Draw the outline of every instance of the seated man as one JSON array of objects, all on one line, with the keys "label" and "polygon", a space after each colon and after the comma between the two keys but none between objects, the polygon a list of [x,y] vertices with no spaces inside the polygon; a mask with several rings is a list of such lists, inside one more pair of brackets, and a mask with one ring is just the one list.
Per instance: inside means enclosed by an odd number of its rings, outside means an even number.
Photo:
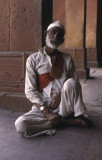
[{"label": "seated man", "polygon": [[92,120],[86,119],[83,115],[86,110],[82,97],[81,88],[72,58],[69,54],[60,52],[56,49],[64,42],[65,27],[58,21],[56,21],[48,26],[47,31],[44,32],[46,44],[44,48],[40,49],[35,53],[29,56],[27,60],[26,67],[25,90],[26,97],[33,103],[32,110],[25,114],[21,116],[16,120],[15,125],[18,133],[22,134],[26,137],[37,136],[37,135],[46,134],[53,135],[58,127],[65,125],[69,125],[87,127],[92,127]]}]

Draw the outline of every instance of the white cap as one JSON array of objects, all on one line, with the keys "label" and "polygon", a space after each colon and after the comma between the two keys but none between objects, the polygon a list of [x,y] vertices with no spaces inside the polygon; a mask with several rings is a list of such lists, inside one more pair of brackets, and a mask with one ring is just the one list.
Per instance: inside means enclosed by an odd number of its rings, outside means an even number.
[{"label": "white cap", "polygon": [[63,29],[65,32],[65,29],[63,25],[62,25],[60,21],[57,21],[52,23],[48,26],[47,31],[54,27],[59,27]]}]

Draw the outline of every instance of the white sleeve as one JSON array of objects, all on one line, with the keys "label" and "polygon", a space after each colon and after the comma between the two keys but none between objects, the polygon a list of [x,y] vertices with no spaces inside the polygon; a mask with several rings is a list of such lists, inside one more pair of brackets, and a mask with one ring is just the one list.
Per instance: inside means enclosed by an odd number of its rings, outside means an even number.
[{"label": "white sleeve", "polygon": [[79,80],[76,70],[74,62],[71,56],[70,63],[70,78],[74,78],[74,79],[79,81]]},{"label": "white sleeve", "polygon": [[28,57],[26,64],[26,68],[25,83],[25,94],[27,98],[28,99],[33,103],[37,103],[41,105],[43,105],[45,101],[45,100],[41,93],[38,91],[37,86],[37,78],[35,68],[36,70],[36,64],[33,58],[32,60],[31,57]]}]

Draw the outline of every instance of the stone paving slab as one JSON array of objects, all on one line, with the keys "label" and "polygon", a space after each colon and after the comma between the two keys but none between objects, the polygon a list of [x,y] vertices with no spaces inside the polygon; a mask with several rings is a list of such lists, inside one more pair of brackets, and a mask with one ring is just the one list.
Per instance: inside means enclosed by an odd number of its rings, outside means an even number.
[{"label": "stone paving slab", "polygon": [[[17,117],[21,115],[23,113],[19,113],[8,111],[0,110],[0,160],[29,160],[69,160],[96,160],[101,160],[102,152],[101,148],[102,148],[101,140],[102,138],[102,112],[93,111],[89,111],[89,118],[90,118],[94,121],[95,127],[90,129],[88,129],[77,127],[68,127],[62,130],[57,130],[56,134],[52,136],[47,136],[47,135],[36,137],[38,138],[25,138],[18,134],[16,132],[14,125],[14,123]],[[97,157],[96,159],[94,158]]]},{"label": "stone paving slab", "polygon": [[102,107],[102,68],[97,68],[99,69],[95,68],[92,68],[90,71],[90,77],[91,75],[90,79],[87,80],[82,82],[81,85],[82,83],[82,89],[83,97],[85,104],[89,106],[94,107],[96,106],[96,108],[98,107]]}]

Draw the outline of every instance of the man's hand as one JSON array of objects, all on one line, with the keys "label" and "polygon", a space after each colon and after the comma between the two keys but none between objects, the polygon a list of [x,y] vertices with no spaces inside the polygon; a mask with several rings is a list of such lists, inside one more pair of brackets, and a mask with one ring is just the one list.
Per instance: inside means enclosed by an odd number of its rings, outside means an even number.
[{"label": "man's hand", "polygon": [[[60,116],[53,113],[46,107],[44,107],[46,108],[42,111],[45,116],[51,123],[53,127],[55,127],[59,126],[61,121],[61,117]],[[59,99],[60,101],[60,94],[57,94],[53,99],[55,98],[55,102],[57,98],[57,103],[54,103],[58,105],[56,105],[57,107],[55,108],[57,108],[60,102]],[[41,106],[39,104],[35,103],[33,104],[36,105],[39,109]],[[52,104],[52,106],[53,106],[53,105]]]},{"label": "man's hand", "polygon": [[48,113],[47,115],[46,113],[46,118],[50,121],[53,127],[55,127],[59,126],[61,121],[60,116],[52,113]]},{"label": "man's hand", "polygon": [[50,101],[50,106],[48,106],[52,109],[56,109],[59,105],[61,100],[61,93],[57,93],[59,94],[56,94],[56,96],[52,98],[51,103]]}]

